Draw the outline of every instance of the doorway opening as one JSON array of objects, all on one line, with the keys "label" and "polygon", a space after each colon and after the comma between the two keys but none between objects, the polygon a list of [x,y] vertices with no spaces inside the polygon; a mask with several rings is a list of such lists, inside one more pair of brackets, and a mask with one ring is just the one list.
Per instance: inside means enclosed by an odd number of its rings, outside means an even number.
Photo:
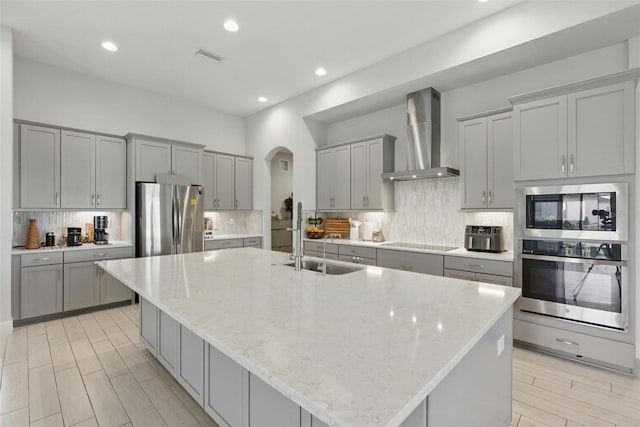
[{"label": "doorway opening", "polygon": [[292,253],[292,233],[286,229],[292,227],[293,207],[293,153],[286,148],[282,148],[275,154],[271,160],[271,199],[270,203],[271,217],[271,249],[277,251],[287,252]]}]

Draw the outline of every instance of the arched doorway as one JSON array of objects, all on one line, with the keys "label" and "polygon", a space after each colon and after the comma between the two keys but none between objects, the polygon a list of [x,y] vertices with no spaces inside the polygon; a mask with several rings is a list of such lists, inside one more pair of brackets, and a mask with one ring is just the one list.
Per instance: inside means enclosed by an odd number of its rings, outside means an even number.
[{"label": "arched doorway", "polygon": [[293,209],[293,154],[289,149],[282,147],[278,147],[270,152],[266,159],[270,172],[270,197],[265,200],[265,208],[269,205],[271,220],[269,229],[264,231],[271,234],[271,245],[270,249],[290,253],[292,250],[292,233],[286,229],[292,227]]}]

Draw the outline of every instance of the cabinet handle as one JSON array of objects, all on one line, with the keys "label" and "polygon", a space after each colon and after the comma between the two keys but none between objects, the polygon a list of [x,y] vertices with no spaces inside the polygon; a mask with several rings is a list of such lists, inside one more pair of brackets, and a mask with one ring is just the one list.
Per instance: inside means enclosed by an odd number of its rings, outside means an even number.
[{"label": "cabinet handle", "polygon": [[491,205],[492,203],[492,192],[490,189],[488,192],[488,204]]},{"label": "cabinet handle", "polygon": [[51,259],[49,257],[46,257],[42,258],[34,259],[34,261],[46,261]]},{"label": "cabinet handle", "polygon": [[97,253],[99,254],[94,254],[94,257],[100,257],[108,255],[105,253]]},{"label": "cabinet handle", "polygon": [[100,199],[100,195],[97,195],[97,206],[100,206],[101,202]]},{"label": "cabinet handle", "polygon": [[485,199],[486,191],[483,190],[482,193],[482,203],[484,206],[485,202]]},{"label": "cabinet handle", "polygon": [[471,268],[475,268],[484,269],[485,267],[484,265],[478,264],[469,264],[470,269]]},{"label": "cabinet handle", "polygon": [[570,162],[569,169],[570,173],[573,173],[574,171],[574,156],[572,153],[570,156]]},{"label": "cabinet handle", "polygon": [[402,270],[410,271],[413,270],[413,266],[411,265],[403,265],[401,266]]},{"label": "cabinet handle", "polygon": [[564,175],[565,171],[565,155],[562,155],[561,158],[561,171]]},{"label": "cabinet handle", "polygon": [[55,204],[59,206],[60,202],[59,204],[59,193],[56,193],[55,196]]},{"label": "cabinet handle", "polygon": [[567,345],[570,345],[579,347],[579,343],[567,340],[562,339],[560,338],[556,338],[556,341]]},{"label": "cabinet handle", "polygon": [[238,200],[236,199],[234,204],[234,208],[237,209],[238,207]]},{"label": "cabinet handle", "polygon": [[91,196],[91,205],[94,206],[95,204],[95,196],[93,193]]},{"label": "cabinet handle", "polygon": [[362,200],[363,206],[363,207],[366,206],[366,199],[364,195],[363,196]]},{"label": "cabinet handle", "polygon": [[369,204],[369,198],[367,194],[366,199],[366,205],[368,208]]}]

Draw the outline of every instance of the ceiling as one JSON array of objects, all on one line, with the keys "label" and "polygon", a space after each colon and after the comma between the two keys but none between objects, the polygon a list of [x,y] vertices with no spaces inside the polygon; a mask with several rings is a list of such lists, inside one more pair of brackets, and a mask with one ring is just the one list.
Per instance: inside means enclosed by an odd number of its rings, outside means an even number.
[{"label": "ceiling", "polygon": [[[243,117],[313,89],[515,4],[521,0],[389,1],[130,1],[13,1],[1,0],[0,22],[14,29],[14,50],[17,55],[125,85],[145,89]],[[204,49],[222,58],[218,64],[193,54],[199,49]],[[241,29],[233,34],[223,29],[223,21],[234,18]],[[104,40],[112,40],[119,48],[118,52],[109,52],[100,47]],[[325,77],[315,76],[314,71],[319,65],[329,70]],[[268,97],[267,103],[256,102],[259,96]]]}]

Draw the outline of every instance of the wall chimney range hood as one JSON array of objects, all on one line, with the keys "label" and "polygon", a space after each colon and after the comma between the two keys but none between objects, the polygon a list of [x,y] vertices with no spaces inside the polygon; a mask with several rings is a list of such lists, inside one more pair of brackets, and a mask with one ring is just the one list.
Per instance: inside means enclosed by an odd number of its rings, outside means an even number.
[{"label": "wall chimney range hood", "polygon": [[407,171],[384,173],[381,178],[388,180],[407,180],[450,177],[459,175],[459,171],[453,168],[440,165],[440,148],[441,144],[440,137],[441,130],[440,121],[440,93],[431,87],[407,95],[407,160],[408,166]]}]

